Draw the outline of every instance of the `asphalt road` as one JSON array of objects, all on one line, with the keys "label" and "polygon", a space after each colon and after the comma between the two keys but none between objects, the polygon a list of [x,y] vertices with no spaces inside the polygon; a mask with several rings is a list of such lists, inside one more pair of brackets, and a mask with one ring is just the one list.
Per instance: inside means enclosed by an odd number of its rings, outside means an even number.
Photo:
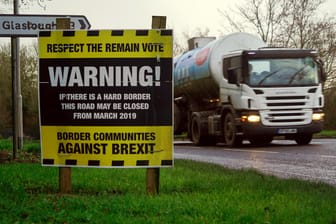
[{"label": "asphalt road", "polygon": [[309,145],[303,146],[298,146],[294,141],[280,140],[275,140],[269,145],[260,147],[251,145],[247,142],[244,142],[244,145],[238,148],[229,148],[222,145],[207,147],[198,147],[187,141],[174,141],[174,157],[177,159],[189,159],[199,161],[209,162],[225,166],[225,167],[237,169],[255,169],[264,173],[274,175],[283,178],[296,178],[328,183],[336,186],[336,139],[314,139]]}]

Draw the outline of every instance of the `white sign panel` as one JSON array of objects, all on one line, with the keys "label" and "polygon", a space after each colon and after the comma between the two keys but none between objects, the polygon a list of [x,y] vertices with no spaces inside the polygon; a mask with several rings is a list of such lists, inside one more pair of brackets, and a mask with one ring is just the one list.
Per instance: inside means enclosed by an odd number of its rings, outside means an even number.
[{"label": "white sign panel", "polygon": [[24,37],[33,37],[38,36],[39,31],[48,30],[52,30],[56,29],[56,18],[70,18],[70,29],[78,30],[83,29],[89,29],[91,26],[89,22],[85,16],[79,15],[30,15],[24,14],[16,15],[4,14],[0,14],[0,36],[3,37],[19,36]]}]

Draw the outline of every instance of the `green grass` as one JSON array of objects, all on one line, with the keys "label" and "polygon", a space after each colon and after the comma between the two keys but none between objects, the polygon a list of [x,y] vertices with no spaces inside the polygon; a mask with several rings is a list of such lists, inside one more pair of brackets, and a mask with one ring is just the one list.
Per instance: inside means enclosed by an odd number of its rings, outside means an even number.
[{"label": "green grass", "polygon": [[174,168],[160,169],[160,194],[156,196],[150,196],[145,193],[145,182],[146,174],[145,169],[110,169],[72,168],[72,194],[64,195],[58,193],[58,168],[48,167],[42,167],[38,164],[10,163],[0,164],[0,223],[145,223],[261,223],[315,223],[332,224],[336,223],[336,187],[325,184],[293,180],[283,180],[270,176],[266,176],[254,171],[234,171],[215,165],[182,160],[177,160]]},{"label": "green grass", "polygon": [[[41,151],[40,142],[39,140],[31,140],[29,141],[24,141],[23,148],[24,151],[34,153],[38,153]],[[12,140],[8,139],[0,139],[0,150],[12,150],[13,143]]]},{"label": "green grass", "polygon": [[0,139],[0,150],[10,150],[12,149],[12,145],[13,145],[11,140],[7,139]]},{"label": "green grass", "polygon": [[314,135],[314,137],[320,137],[331,138],[335,138],[336,136],[336,130],[323,130],[323,131]]}]

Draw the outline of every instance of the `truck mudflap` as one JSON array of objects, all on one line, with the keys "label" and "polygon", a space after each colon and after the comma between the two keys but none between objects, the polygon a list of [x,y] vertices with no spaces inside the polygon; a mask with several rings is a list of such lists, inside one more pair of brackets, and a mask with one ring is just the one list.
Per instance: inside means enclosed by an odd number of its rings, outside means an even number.
[{"label": "truck mudflap", "polygon": [[323,130],[323,122],[319,121],[315,121],[307,125],[297,126],[286,126],[288,127],[280,126],[265,126],[260,123],[255,124],[247,123],[242,124],[241,128],[244,136],[246,138],[257,136],[293,136],[310,134],[317,133]]}]

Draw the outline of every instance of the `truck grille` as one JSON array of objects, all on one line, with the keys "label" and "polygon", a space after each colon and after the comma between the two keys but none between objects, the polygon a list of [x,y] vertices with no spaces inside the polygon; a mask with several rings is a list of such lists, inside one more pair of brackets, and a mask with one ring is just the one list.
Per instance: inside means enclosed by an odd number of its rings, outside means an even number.
[{"label": "truck grille", "polygon": [[304,106],[308,100],[306,96],[269,96],[271,97],[266,97],[266,105],[269,107],[287,107],[300,106]]},{"label": "truck grille", "polygon": [[262,121],[264,125],[273,126],[275,125],[278,126],[303,125],[311,123],[311,119],[312,113],[311,109],[305,109],[309,101],[309,97],[301,95],[302,96],[268,96],[264,98],[265,102],[264,100],[266,110],[261,111]]}]

